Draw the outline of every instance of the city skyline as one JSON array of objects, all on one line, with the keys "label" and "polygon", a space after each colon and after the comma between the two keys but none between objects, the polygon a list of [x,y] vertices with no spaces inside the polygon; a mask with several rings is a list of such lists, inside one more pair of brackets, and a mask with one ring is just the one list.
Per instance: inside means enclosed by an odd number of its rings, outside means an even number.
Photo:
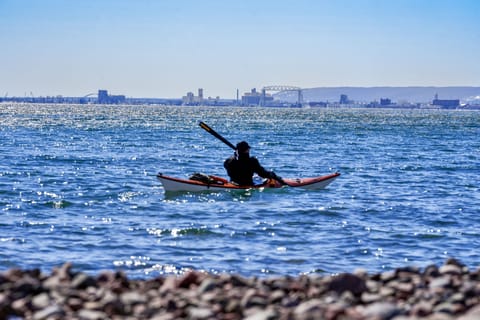
[{"label": "city skyline", "polygon": [[[480,87],[450,87],[330,87],[303,89],[298,87],[266,87],[259,90],[253,89],[238,96],[234,99],[225,99],[221,97],[204,97],[204,88],[198,88],[197,95],[191,91],[181,98],[164,98],[160,97],[152,98],[130,97],[124,95],[110,94],[106,89],[99,89],[97,93],[81,97],[57,96],[48,96],[0,97],[0,103],[80,104],[146,105],[155,104],[175,106],[237,106],[250,107],[254,106],[265,107],[321,107],[374,108],[408,108],[463,109],[480,110]],[[270,90],[281,90],[271,95]]]},{"label": "city skyline", "polygon": [[480,2],[471,0],[382,1],[378,0],[302,1],[244,1],[237,3],[213,0],[203,1],[116,1],[108,0],[73,2],[61,0],[31,1],[1,0],[0,5],[0,41],[3,45],[0,54],[0,96],[56,96],[82,96],[101,88],[135,97],[180,97],[197,88],[207,88],[205,96],[234,99],[237,91],[244,92],[267,85],[290,85],[305,88],[349,86],[480,86],[480,68],[476,56],[480,49],[480,25],[476,17],[480,11]]}]

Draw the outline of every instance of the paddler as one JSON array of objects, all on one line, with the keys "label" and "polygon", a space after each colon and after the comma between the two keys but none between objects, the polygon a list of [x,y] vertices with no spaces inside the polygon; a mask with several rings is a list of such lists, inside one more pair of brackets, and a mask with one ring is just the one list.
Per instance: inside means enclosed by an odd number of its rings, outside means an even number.
[{"label": "paddler", "polygon": [[273,171],[268,171],[263,168],[256,157],[250,157],[250,145],[245,141],[241,141],[236,145],[235,154],[224,161],[224,166],[232,182],[244,186],[253,186],[253,176],[256,172],[260,177],[273,179],[284,185],[286,184],[281,177],[277,176]]}]

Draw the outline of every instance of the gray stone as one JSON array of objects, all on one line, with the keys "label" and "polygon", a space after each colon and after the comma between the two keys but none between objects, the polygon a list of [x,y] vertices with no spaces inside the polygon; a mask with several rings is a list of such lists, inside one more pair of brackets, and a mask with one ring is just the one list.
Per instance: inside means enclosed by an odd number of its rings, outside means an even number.
[{"label": "gray stone", "polygon": [[454,294],[448,299],[448,300],[452,302],[461,303],[465,301],[466,300],[465,295],[463,292],[458,292]]},{"label": "gray stone", "polygon": [[365,292],[361,295],[361,301],[366,304],[370,304],[374,302],[376,302],[382,300],[382,296],[378,294]]},{"label": "gray stone", "polygon": [[176,314],[169,313],[166,313],[163,311],[159,313],[152,316],[150,320],[175,320],[178,318],[174,315]]},{"label": "gray stone", "polygon": [[162,285],[160,289],[160,293],[164,294],[164,293],[172,291],[176,289],[177,287],[177,279],[174,277],[167,277]]},{"label": "gray stone", "polygon": [[439,277],[432,280],[429,285],[430,288],[446,288],[450,286],[451,284],[451,278],[448,276],[441,276],[443,277]]},{"label": "gray stone", "polygon": [[85,289],[88,287],[93,286],[91,287],[96,287],[97,285],[95,278],[92,277],[84,273],[79,273],[74,277],[72,281],[71,286],[77,289]]},{"label": "gray stone", "polygon": [[269,299],[270,303],[276,303],[282,301],[282,300],[285,296],[285,292],[283,290],[279,290],[279,289],[274,291],[269,295]]},{"label": "gray stone", "polygon": [[237,299],[231,299],[226,303],[225,310],[228,313],[232,313],[237,312],[241,309],[241,305],[239,300]]},{"label": "gray stone", "polygon": [[441,274],[460,275],[462,274],[462,267],[453,264],[449,264],[440,267],[439,272]]},{"label": "gray stone", "polygon": [[130,305],[134,304],[145,303],[147,302],[147,298],[144,294],[134,291],[129,291],[131,292],[127,292],[123,293],[120,297],[120,301],[121,299],[122,303]]},{"label": "gray stone", "polygon": [[215,280],[210,278],[205,278],[201,283],[199,287],[198,288],[198,292],[201,294],[205,293],[216,288],[217,284]]},{"label": "gray stone", "polygon": [[433,308],[434,312],[440,312],[447,313],[453,315],[455,315],[462,311],[463,311],[463,306],[457,303],[444,302],[438,305]]},{"label": "gray stone", "polygon": [[43,281],[43,286],[44,288],[52,290],[57,288],[61,286],[61,281],[59,277],[54,275],[55,276],[51,276]]},{"label": "gray stone", "polygon": [[95,287],[97,286],[97,282],[94,277],[92,277],[84,273],[79,273],[73,278],[72,282],[72,286],[76,289],[85,289],[89,287]]},{"label": "gray stone", "polygon": [[386,282],[390,281],[396,278],[396,271],[392,270],[394,271],[389,271],[385,272],[380,275],[380,279],[381,281]]},{"label": "gray stone", "polygon": [[304,302],[299,305],[295,308],[294,313],[296,316],[300,317],[309,313],[311,313],[315,311],[321,311],[325,308],[321,305],[323,304],[321,300],[319,299],[313,299]]},{"label": "gray stone", "polygon": [[402,310],[393,304],[384,302],[377,302],[366,307],[363,312],[364,316],[368,319],[372,319],[385,320],[391,319],[396,316],[402,314]]},{"label": "gray stone", "polygon": [[446,313],[434,313],[426,317],[422,317],[421,319],[418,320],[457,320],[456,317],[453,316]]},{"label": "gray stone", "polygon": [[194,307],[190,307],[188,310],[188,313],[189,319],[200,319],[198,320],[204,319],[208,319],[215,316],[214,312],[211,309],[207,308]]},{"label": "gray stone", "polygon": [[380,287],[379,294],[383,297],[389,297],[394,295],[395,294],[395,290],[393,288],[384,286],[386,287]]},{"label": "gray stone", "polygon": [[276,310],[272,308],[268,308],[268,309],[257,312],[245,318],[245,320],[272,320],[277,319],[279,318],[279,314]]},{"label": "gray stone", "polygon": [[69,280],[71,279],[72,271],[71,273],[72,265],[70,262],[66,262],[68,263],[65,263],[59,268],[54,269],[53,275],[54,274],[61,280]]},{"label": "gray stone", "polygon": [[[11,307],[18,315],[18,313],[22,314],[28,311],[28,300],[25,296],[25,298],[18,299],[11,303]],[[5,308],[1,305],[3,304],[0,298],[0,319],[2,318],[1,313],[2,315],[2,309]],[[8,304],[7,302],[5,305]]]},{"label": "gray stone", "polygon": [[109,318],[106,313],[105,313],[101,311],[90,310],[86,309],[83,309],[78,312],[78,317],[82,320],[102,320],[109,319]]},{"label": "gray stone", "polygon": [[32,306],[37,310],[43,309],[47,307],[50,303],[50,298],[48,294],[46,293],[42,293],[37,295],[32,298]]},{"label": "gray stone", "polygon": [[33,314],[33,320],[42,320],[55,317],[62,317],[66,314],[65,313],[58,305],[54,304],[54,305],[49,306],[44,309],[38,311]]}]

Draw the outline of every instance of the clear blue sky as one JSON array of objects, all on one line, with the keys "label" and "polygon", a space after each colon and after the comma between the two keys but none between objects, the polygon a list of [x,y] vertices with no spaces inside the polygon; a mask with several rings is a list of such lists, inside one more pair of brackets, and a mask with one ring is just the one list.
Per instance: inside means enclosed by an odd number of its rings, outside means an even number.
[{"label": "clear blue sky", "polygon": [[304,88],[342,86],[480,86],[480,0],[256,0],[156,0],[0,0],[0,96],[49,95],[80,96],[105,88],[112,94],[124,94],[128,97],[180,97],[188,91],[196,92],[199,87],[204,88],[205,96],[233,98],[237,88],[242,92],[268,85],[292,85]]}]

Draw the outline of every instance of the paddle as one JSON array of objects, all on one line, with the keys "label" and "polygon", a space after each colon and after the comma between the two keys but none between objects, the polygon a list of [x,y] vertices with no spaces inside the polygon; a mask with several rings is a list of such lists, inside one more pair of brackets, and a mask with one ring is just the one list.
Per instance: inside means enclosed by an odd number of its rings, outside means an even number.
[{"label": "paddle", "polygon": [[236,150],[236,147],[226,139],[219,134],[211,128],[208,125],[201,121],[199,124],[202,128],[223,142],[231,148],[235,150]]},{"label": "paddle", "polygon": [[[235,150],[236,150],[236,147],[226,139],[211,128],[206,124],[204,122],[200,121],[199,124],[201,128],[202,128],[211,134],[215,137],[223,142],[231,148]],[[284,181],[281,181],[277,179],[274,179],[277,181],[282,184],[284,184],[289,186],[291,186]]]}]

